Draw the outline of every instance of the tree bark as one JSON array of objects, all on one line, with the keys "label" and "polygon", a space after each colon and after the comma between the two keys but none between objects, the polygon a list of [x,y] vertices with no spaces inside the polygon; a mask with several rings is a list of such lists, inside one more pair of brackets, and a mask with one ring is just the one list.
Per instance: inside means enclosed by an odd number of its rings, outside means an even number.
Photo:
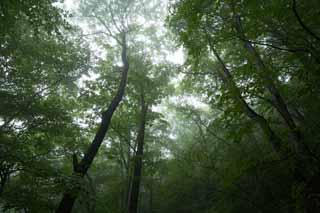
[{"label": "tree bark", "polygon": [[141,118],[138,131],[137,138],[137,149],[135,157],[135,163],[133,173],[133,177],[131,182],[131,186],[129,191],[128,202],[128,213],[137,213],[138,207],[139,194],[141,179],[142,162],[145,132],[146,118],[148,108],[146,103],[145,102],[143,94],[141,96]]},{"label": "tree bark", "polygon": [[[113,114],[117,108],[122,99],[123,98],[127,81],[127,77],[129,69],[129,64],[127,56],[126,34],[122,34],[122,51],[121,56],[123,65],[122,70],[121,80],[117,92],[109,106],[106,111],[103,112],[101,122],[98,130],[91,144],[88,148],[84,156],[78,164],[74,166],[74,174],[76,174],[83,178],[86,174],[92,163],[101,145],[108,130]],[[69,213],[71,212],[78,194],[71,193],[66,191],[63,196],[58,208],[57,207],[56,213]]]}]

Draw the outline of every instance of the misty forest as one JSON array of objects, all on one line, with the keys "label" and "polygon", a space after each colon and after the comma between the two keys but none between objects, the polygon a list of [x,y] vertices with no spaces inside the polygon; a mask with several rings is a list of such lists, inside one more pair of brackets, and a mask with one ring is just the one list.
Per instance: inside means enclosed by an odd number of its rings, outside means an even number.
[{"label": "misty forest", "polygon": [[7,213],[247,213],[320,213],[320,0],[0,0],[0,212]]}]

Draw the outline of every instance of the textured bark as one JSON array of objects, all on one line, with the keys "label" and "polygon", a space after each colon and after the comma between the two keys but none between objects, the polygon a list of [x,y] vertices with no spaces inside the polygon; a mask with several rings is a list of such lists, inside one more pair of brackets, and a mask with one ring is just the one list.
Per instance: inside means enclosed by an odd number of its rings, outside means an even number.
[{"label": "textured bark", "polygon": [[146,118],[148,108],[145,102],[143,95],[141,97],[141,118],[138,131],[137,138],[137,149],[135,157],[135,163],[133,173],[133,177],[131,183],[131,185],[128,198],[128,213],[137,213],[138,207],[139,194],[141,178],[142,162],[143,153],[144,141],[145,132]]},{"label": "textured bark", "polygon": [[[124,95],[129,67],[129,64],[127,56],[126,36],[127,35],[123,34],[122,41],[121,46],[122,44],[122,56],[121,54],[123,66],[121,79],[119,87],[117,92],[109,106],[105,112],[103,112],[101,122],[98,130],[92,142],[81,161],[75,165],[75,159],[74,162],[74,173],[78,175],[83,178],[86,174],[92,163],[101,145],[108,130],[113,114],[117,108],[122,99]],[[66,191],[63,196],[56,213],[69,213],[71,212],[77,196],[75,193],[71,193]]]},{"label": "textured bark", "polygon": [[258,124],[261,129],[266,137],[273,148],[275,152],[281,155],[280,144],[281,146],[281,140],[275,133],[271,128],[266,119],[262,116],[256,112],[250,107],[241,94],[240,90],[239,89],[235,83],[233,78],[229,70],[214,47],[213,43],[211,41],[209,37],[208,40],[211,50],[214,54],[220,64],[222,68],[219,73],[222,79],[227,86],[229,91],[231,92],[236,102],[241,108],[243,113],[247,115],[247,117],[251,119],[254,123]]}]

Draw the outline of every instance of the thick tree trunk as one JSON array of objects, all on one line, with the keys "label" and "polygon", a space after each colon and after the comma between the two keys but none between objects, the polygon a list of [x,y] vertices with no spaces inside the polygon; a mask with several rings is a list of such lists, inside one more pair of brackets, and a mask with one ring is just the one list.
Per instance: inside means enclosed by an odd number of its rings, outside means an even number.
[{"label": "thick tree trunk", "polygon": [[141,178],[142,162],[143,153],[144,141],[145,132],[146,118],[148,108],[146,104],[142,93],[141,100],[141,118],[137,136],[137,149],[135,157],[135,163],[133,173],[133,177],[131,181],[131,186],[129,191],[128,202],[128,213],[137,213],[138,207],[139,194]]},{"label": "thick tree trunk", "polygon": [[[117,108],[122,99],[124,95],[129,67],[129,64],[127,56],[126,36],[127,35],[123,34],[122,43],[121,42],[122,48],[122,59],[123,67],[121,79],[119,87],[117,92],[111,103],[106,111],[102,115],[102,119],[98,130],[92,142],[84,156],[79,163],[74,166],[74,173],[79,176],[83,178],[86,174],[92,163],[101,145],[108,130],[113,114]],[[56,213],[71,213],[72,209],[78,194],[71,193],[67,191],[64,194]]]},{"label": "thick tree trunk", "polygon": [[241,107],[243,113],[255,123],[258,124],[261,129],[271,145],[276,153],[280,156],[282,156],[281,149],[280,151],[281,140],[275,133],[271,128],[266,119],[262,116],[256,112],[250,107],[241,94],[241,93],[234,80],[229,70],[226,66],[225,64],[218,53],[215,49],[213,44],[210,38],[208,37],[207,41],[208,40],[211,51],[213,52],[218,61],[221,65],[222,68],[219,73],[222,79],[227,86],[229,91],[233,95],[234,99],[239,106],[240,107]]}]

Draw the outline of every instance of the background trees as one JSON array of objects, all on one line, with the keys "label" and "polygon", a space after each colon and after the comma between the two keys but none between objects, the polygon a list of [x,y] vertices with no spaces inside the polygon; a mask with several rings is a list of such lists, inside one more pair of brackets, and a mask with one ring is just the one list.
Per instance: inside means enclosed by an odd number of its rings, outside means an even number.
[{"label": "background trees", "polygon": [[[302,51],[298,54],[307,54],[303,50],[290,49],[287,42],[288,36],[294,34],[294,30],[283,26],[297,26],[294,22],[299,22],[295,12],[296,2],[292,2],[292,8],[289,1],[277,2],[268,2],[252,3],[248,1],[243,4],[239,2],[229,1],[219,1],[215,3],[208,1],[180,1],[173,5],[173,15],[169,20],[173,30],[177,33],[179,40],[184,44],[188,51],[190,64],[201,70],[209,69],[219,74],[228,93],[222,94],[223,99],[229,99],[229,103],[234,104],[232,113],[242,112],[259,125],[282,161],[291,156],[289,162],[293,163],[291,170],[293,192],[297,192],[293,199],[301,199],[301,205],[309,212],[316,211],[315,199],[310,197],[308,188],[315,184],[312,180],[318,173],[318,161],[313,147],[304,136],[305,123],[297,117],[294,108],[291,104],[298,102],[290,99],[286,93],[296,79],[303,81],[296,73],[303,67],[302,62],[297,71],[289,65],[284,71],[280,65],[289,58],[299,58],[296,53]],[[309,42],[317,47],[317,40],[304,31],[302,37],[308,40],[298,45],[306,50]],[[267,7],[272,13],[281,9],[282,13],[286,9],[291,11],[285,15],[274,14],[265,18],[259,16],[267,11]],[[285,29],[280,39],[278,34],[274,32],[278,30]],[[316,69],[316,58],[310,53],[307,58],[314,60]],[[247,36],[246,31],[254,30],[251,38]],[[214,64],[216,63],[222,65],[222,73]],[[312,194],[317,194],[316,190],[317,186],[313,186]],[[274,127],[285,131],[273,131]],[[210,93],[208,99],[215,99]],[[293,207],[289,205],[287,207],[291,212]],[[213,52],[214,59],[209,51]],[[261,10],[261,14],[255,13]],[[199,67],[201,63],[206,65]],[[249,9],[253,8],[254,12]]]},{"label": "background trees", "polygon": [[0,6],[1,16],[1,63],[1,87],[0,91],[1,103],[1,125],[0,129],[1,147],[1,159],[0,163],[1,177],[1,195],[3,211],[14,208],[19,209],[27,209],[31,211],[46,211],[46,209],[55,207],[54,198],[60,194],[53,188],[57,188],[57,180],[61,175],[59,171],[63,169],[62,163],[68,153],[72,153],[84,141],[80,133],[81,129],[79,125],[75,123],[73,119],[78,109],[76,99],[77,89],[76,80],[87,71],[89,54],[81,40],[74,40],[72,36],[73,30],[65,20],[65,16],[60,9],[53,6],[51,1],[42,1],[38,2],[28,1],[21,2],[17,1],[2,1]]}]

